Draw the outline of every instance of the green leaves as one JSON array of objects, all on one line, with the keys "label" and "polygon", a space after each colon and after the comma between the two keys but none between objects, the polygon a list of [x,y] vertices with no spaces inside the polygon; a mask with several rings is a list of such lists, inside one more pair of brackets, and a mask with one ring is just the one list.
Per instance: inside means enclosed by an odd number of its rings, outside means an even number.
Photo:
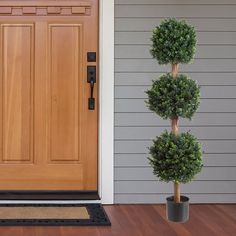
[{"label": "green leaves", "polygon": [[189,133],[183,133],[176,136],[173,134],[166,131],[154,140],[153,141],[153,145],[150,147],[149,152],[151,156],[149,159],[150,163],[153,168],[153,173],[162,181],[168,182],[171,181],[177,181],[182,183],[186,183],[191,181],[197,173],[201,171],[203,165],[202,160],[202,153],[201,146],[197,139],[193,135]]},{"label": "green leaves", "polygon": [[[201,146],[197,139],[190,133],[184,133],[177,135],[166,131],[155,139],[150,149],[150,163],[153,168],[153,173],[161,180],[166,182],[175,181],[185,183],[190,182],[196,174],[200,172],[203,165],[202,160],[202,153]],[[180,74],[174,79],[172,74],[168,73],[163,75],[158,79],[154,81],[152,87],[146,91],[148,98],[146,102],[149,109],[165,119],[174,119],[181,117],[191,119],[194,114],[198,109],[200,101],[200,88],[195,81],[190,79],[187,75]],[[193,27],[189,25],[184,21],[178,21],[175,19],[167,19],[153,30],[151,54],[157,60],[159,64],[169,64],[176,65],[180,63],[190,63],[194,56],[196,49],[196,33]],[[173,73],[177,72],[173,66]]]},{"label": "green leaves", "polygon": [[193,27],[189,25],[184,21],[178,21],[175,19],[169,19],[162,21],[162,23],[153,30],[153,34],[151,39],[152,43],[152,47],[150,51],[151,55],[157,60],[159,64],[166,64],[170,63],[172,64],[185,63],[189,63],[193,58],[195,54],[196,50],[196,33]]},{"label": "green leaves", "polygon": [[191,118],[198,108],[200,103],[200,88],[195,81],[190,79],[187,75],[179,74],[175,80],[170,73],[168,73],[161,76],[158,80],[154,81],[152,86],[150,90],[146,91],[148,98],[147,104],[149,109],[155,112],[160,116],[165,119],[169,118],[171,119],[179,116],[185,118],[191,119]]}]

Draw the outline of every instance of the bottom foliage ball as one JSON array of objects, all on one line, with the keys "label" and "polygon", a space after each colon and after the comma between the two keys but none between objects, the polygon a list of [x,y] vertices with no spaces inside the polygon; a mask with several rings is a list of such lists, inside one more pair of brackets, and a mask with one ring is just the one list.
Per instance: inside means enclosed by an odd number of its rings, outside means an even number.
[{"label": "bottom foliage ball", "polygon": [[202,158],[202,147],[197,138],[188,132],[186,133],[182,133],[176,136],[172,132],[164,131],[160,136],[153,140],[153,145],[149,149],[150,156],[149,159],[150,163],[153,168],[153,173],[162,181],[166,182],[173,181],[177,181],[181,183],[186,183],[191,181],[195,176],[195,175],[201,171],[203,165]]}]

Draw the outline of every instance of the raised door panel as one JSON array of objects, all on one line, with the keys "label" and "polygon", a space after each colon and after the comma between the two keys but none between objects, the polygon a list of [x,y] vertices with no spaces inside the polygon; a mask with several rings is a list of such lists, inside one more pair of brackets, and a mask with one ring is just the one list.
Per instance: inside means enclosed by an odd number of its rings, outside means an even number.
[{"label": "raised door panel", "polygon": [[49,48],[48,53],[49,67],[48,90],[49,113],[48,122],[48,154],[49,162],[70,162],[79,161],[80,151],[79,147],[80,139],[80,116],[79,118],[80,110],[80,90],[81,68],[82,60],[81,55],[82,42],[81,38],[82,32],[82,25],[78,24],[48,24],[49,38],[48,42]]},{"label": "raised door panel", "polygon": [[34,70],[33,66],[34,56],[34,24],[1,24],[1,31],[1,86],[0,92],[1,100],[1,143],[1,162],[16,162],[18,163],[33,162],[33,140],[34,98]]}]

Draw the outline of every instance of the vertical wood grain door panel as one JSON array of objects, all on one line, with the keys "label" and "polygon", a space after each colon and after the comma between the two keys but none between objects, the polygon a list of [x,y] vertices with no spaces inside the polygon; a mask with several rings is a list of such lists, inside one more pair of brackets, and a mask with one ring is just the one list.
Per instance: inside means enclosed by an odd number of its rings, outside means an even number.
[{"label": "vertical wood grain door panel", "polygon": [[82,75],[81,71],[83,66],[79,63],[82,59],[80,51],[82,47],[81,30],[81,25],[77,24],[50,24],[48,29],[49,29],[49,73],[48,86],[50,97],[49,132],[48,136],[49,150],[49,160],[53,162],[56,161],[62,161],[66,162],[73,161],[79,161],[79,143],[81,139],[79,136],[80,132],[79,116],[80,112],[80,107],[79,102],[81,98],[79,96],[79,88],[81,87],[79,79]]},{"label": "vertical wood grain door panel", "polygon": [[34,29],[33,24],[2,24],[1,27],[2,53],[2,64],[3,68],[2,73],[2,85],[1,89],[2,101],[2,149],[1,162],[33,162],[33,102],[34,80],[33,64],[34,52]]},{"label": "vertical wood grain door panel", "polygon": [[45,1],[8,1],[0,2],[0,134],[0,190],[97,190],[98,136],[98,79],[94,88],[95,110],[88,110],[88,99],[90,95],[90,86],[87,82],[87,65],[93,65],[97,66],[99,62],[87,62],[87,52],[98,52],[98,0],[76,1]]}]

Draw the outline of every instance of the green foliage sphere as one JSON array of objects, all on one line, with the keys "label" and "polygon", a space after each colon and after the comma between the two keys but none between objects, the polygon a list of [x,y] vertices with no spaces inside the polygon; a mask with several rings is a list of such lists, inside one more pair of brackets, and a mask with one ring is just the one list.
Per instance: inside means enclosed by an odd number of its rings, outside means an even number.
[{"label": "green foliage sphere", "polygon": [[174,64],[183,63],[185,64],[190,62],[193,58],[195,54],[196,48],[196,41],[197,43],[195,28],[183,21],[178,21],[175,19],[169,19],[162,21],[162,23],[153,30],[152,43],[151,53],[154,58],[161,64],[167,64],[169,63]]},{"label": "green foliage sphere", "polygon": [[187,75],[179,74],[175,80],[170,73],[168,73],[163,75],[157,80],[153,82],[151,89],[147,90],[146,92],[148,96],[147,105],[150,110],[155,112],[161,117],[165,119],[169,118],[172,119],[177,117],[181,117],[191,119],[191,118],[198,108],[200,103],[200,88],[194,80],[190,79]]},{"label": "green foliage sphere", "polygon": [[166,131],[159,137],[153,141],[153,145],[149,148],[151,157],[149,159],[150,163],[153,168],[153,173],[162,181],[166,182],[173,181],[177,181],[181,183],[185,183],[189,182],[193,179],[195,175],[201,171],[203,165],[202,160],[202,154],[201,145],[198,141],[192,134],[188,133],[182,133],[176,136],[173,134]]}]

